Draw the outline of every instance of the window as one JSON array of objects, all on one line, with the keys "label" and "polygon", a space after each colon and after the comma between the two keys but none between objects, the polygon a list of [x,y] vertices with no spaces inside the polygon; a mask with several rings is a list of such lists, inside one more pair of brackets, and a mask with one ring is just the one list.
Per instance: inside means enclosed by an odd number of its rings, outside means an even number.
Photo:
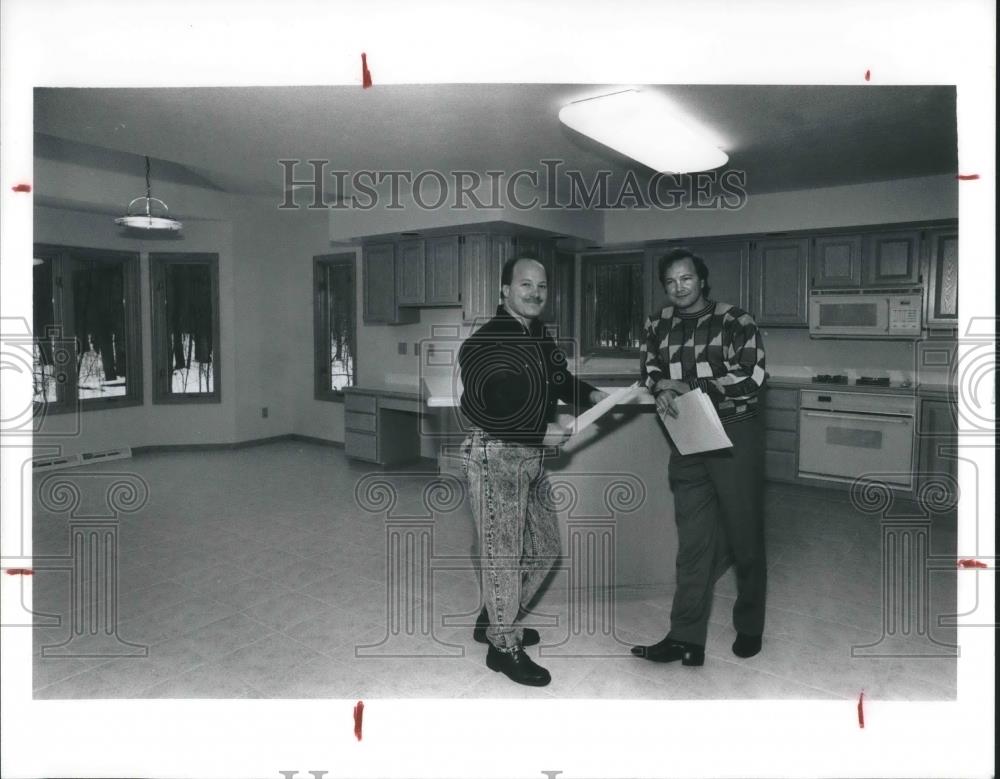
[{"label": "window", "polygon": [[153,379],[153,402],[161,403],[220,402],[221,393],[218,357],[220,350],[218,256],[214,254],[150,253]]},{"label": "window", "polygon": [[315,355],[315,399],[343,400],[343,388],[357,386],[355,254],[319,255],[314,258],[314,333]]},{"label": "window", "polygon": [[141,404],[142,398],[140,335],[138,293],[138,253],[36,244],[33,275],[34,329],[36,340],[34,352],[34,402],[48,413],[79,409],[84,410]]},{"label": "window", "polygon": [[646,294],[644,282],[647,266],[642,253],[611,255],[595,255],[584,259],[584,308],[582,320],[584,336],[583,350],[587,354],[631,356],[637,354],[641,344],[643,327],[645,320]]}]

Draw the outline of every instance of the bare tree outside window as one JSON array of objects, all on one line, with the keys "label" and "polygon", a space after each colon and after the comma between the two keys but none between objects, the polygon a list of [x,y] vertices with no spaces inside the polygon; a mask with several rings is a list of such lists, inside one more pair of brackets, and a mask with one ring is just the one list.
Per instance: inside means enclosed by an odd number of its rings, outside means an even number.
[{"label": "bare tree outside window", "polygon": [[341,399],[343,388],[355,386],[357,381],[355,260],[354,254],[323,255],[314,259],[314,296],[315,386],[317,399]]},{"label": "bare tree outside window", "polygon": [[219,372],[217,359],[219,338],[218,258],[215,254],[154,254],[150,255],[153,309],[154,401],[159,402],[216,402],[220,399]]}]

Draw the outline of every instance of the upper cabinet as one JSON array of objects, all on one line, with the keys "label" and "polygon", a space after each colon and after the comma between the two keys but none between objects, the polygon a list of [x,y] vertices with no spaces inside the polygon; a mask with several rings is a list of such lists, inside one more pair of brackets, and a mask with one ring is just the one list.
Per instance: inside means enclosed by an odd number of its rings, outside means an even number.
[{"label": "upper cabinet", "polygon": [[928,285],[927,296],[926,322],[929,327],[957,328],[958,296],[958,228],[941,228],[927,231],[925,244],[927,256],[926,275]]},{"label": "upper cabinet", "polygon": [[364,246],[362,258],[363,274],[363,321],[367,324],[399,324],[416,322],[420,318],[417,311],[400,307],[397,295],[397,247],[392,243],[375,243]]},{"label": "upper cabinet", "polygon": [[750,273],[750,310],[759,326],[807,326],[807,288],[809,264],[809,240],[805,238],[769,238],[753,242],[751,250]]},{"label": "upper cabinet", "polygon": [[862,250],[863,238],[859,235],[835,235],[833,236],[821,236],[813,239],[811,263],[811,287],[822,289],[841,287],[857,287],[861,285],[862,271]]},{"label": "upper cabinet", "polygon": [[810,285],[811,289],[910,287],[921,283],[921,232],[917,228],[888,232],[866,232],[862,233],[821,235],[812,239],[812,253],[810,265]]},{"label": "upper cabinet", "polygon": [[422,305],[426,297],[425,268],[425,242],[421,239],[414,239],[399,242],[396,246],[397,259],[396,276],[396,284],[397,302],[399,306]]},{"label": "upper cabinet", "polygon": [[462,270],[462,317],[464,322],[471,323],[491,317],[495,312],[499,295],[500,269],[506,258],[496,237],[483,233],[464,235],[460,247]]},{"label": "upper cabinet", "polygon": [[750,296],[749,241],[708,244],[692,247],[696,253],[704,259],[709,270],[710,298],[715,301],[732,304],[749,311],[753,314]]},{"label": "upper cabinet", "polygon": [[864,282],[866,286],[907,287],[919,283],[921,278],[920,267],[920,230],[906,230],[898,232],[869,234],[865,236],[864,257]]}]

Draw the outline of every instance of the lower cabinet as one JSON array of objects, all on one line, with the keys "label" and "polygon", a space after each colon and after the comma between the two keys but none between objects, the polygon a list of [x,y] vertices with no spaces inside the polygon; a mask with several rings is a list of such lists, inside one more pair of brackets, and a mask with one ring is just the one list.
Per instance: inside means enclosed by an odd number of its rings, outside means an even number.
[{"label": "lower cabinet", "polygon": [[797,482],[798,419],[799,399],[799,390],[767,387],[762,395],[762,399],[765,428],[765,459],[764,474],[766,480]]},{"label": "lower cabinet", "polygon": [[345,454],[351,458],[382,465],[393,465],[416,461],[420,458],[419,399],[410,400],[384,396],[377,392],[367,393],[362,390],[351,390],[345,394]]},{"label": "lower cabinet", "polygon": [[953,510],[957,505],[958,494],[957,477],[957,406],[955,401],[923,398],[919,403],[918,444],[917,498],[931,514]]}]

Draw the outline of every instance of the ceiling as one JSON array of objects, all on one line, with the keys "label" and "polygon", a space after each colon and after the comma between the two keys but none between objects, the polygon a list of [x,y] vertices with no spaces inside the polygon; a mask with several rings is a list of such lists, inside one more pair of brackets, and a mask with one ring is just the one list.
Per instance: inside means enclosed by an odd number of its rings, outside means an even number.
[{"label": "ceiling", "polygon": [[[174,175],[188,175],[200,185],[240,194],[279,194],[284,186],[279,159],[329,159],[329,170],[478,170],[539,169],[541,159],[557,159],[588,177],[607,169],[618,182],[631,166],[644,182],[652,172],[566,128],[557,119],[558,109],[568,102],[621,88],[617,86],[488,84],[354,87],[233,87],[134,89],[35,89],[35,133],[110,151],[104,158],[121,161],[127,155],[143,155],[176,164]],[[940,86],[856,86],[674,85],[653,87],[714,134],[730,158],[727,168],[746,170],[748,192],[763,193],[957,172],[957,141],[954,87]],[[57,153],[51,138],[35,150],[42,155]],[[73,144],[64,144],[63,154],[72,154]]]}]

